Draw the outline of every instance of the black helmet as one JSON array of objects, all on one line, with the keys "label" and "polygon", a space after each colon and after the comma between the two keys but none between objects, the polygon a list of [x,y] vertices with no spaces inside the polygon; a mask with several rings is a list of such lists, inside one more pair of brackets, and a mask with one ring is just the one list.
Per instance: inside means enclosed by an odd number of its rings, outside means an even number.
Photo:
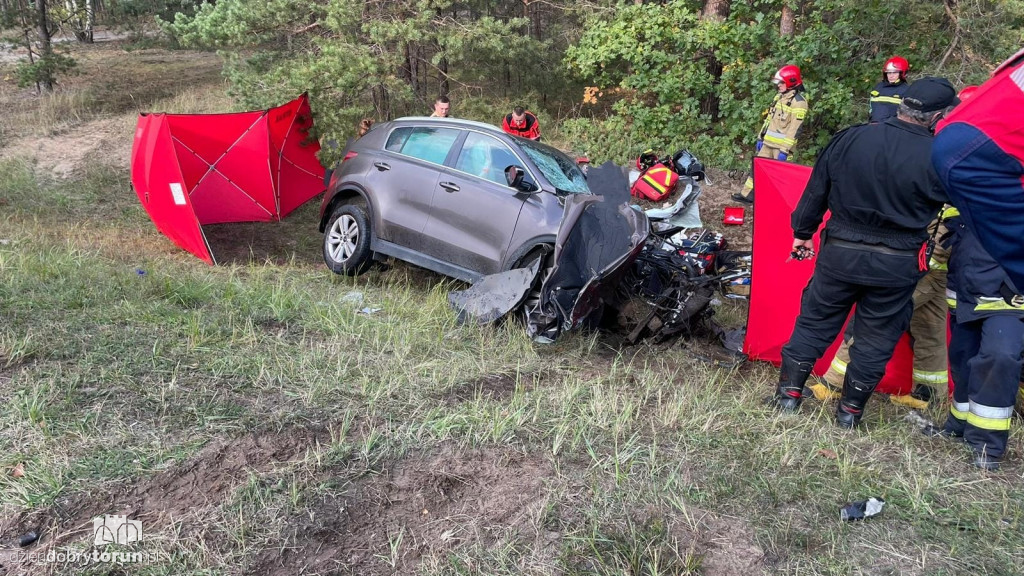
[{"label": "black helmet", "polygon": [[693,155],[687,150],[681,150],[673,155],[672,160],[674,169],[679,175],[689,177],[695,180],[699,180],[705,177],[703,164]]},{"label": "black helmet", "polygon": [[638,170],[645,171],[657,164],[659,160],[656,153],[651,149],[646,149],[638,158],[636,164]]}]

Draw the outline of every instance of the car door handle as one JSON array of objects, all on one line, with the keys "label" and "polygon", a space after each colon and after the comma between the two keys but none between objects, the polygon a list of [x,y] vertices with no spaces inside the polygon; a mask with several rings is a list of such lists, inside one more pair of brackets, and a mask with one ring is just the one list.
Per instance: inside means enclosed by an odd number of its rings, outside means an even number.
[{"label": "car door handle", "polygon": [[378,170],[383,171],[390,170],[391,168],[389,164],[382,162],[375,162],[374,165]]},{"label": "car door handle", "polygon": [[438,184],[443,188],[450,192],[455,192],[460,190],[459,186],[453,183],[449,182],[442,182]]}]

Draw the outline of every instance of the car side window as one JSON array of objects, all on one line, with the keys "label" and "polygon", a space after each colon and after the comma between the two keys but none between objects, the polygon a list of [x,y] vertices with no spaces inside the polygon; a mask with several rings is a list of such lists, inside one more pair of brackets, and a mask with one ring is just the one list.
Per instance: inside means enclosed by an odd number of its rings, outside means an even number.
[{"label": "car side window", "polygon": [[412,131],[411,127],[396,128],[390,135],[385,146],[386,150],[391,152],[400,153],[408,138]]},{"label": "car side window", "polygon": [[455,169],[503,185],[507,185],[504,170],[510,165],[521,165],[521,161],[514,154],[508,146],[496,139],[476,132],[470,132],[465,141],[456,163]]},{"label": "car side window", "polygon": [[458,129],[422,127],[403,127],[395,130],[391,133],[385,146],[386,150],[399,153],[442,166],[452,146],[459,135]]}]

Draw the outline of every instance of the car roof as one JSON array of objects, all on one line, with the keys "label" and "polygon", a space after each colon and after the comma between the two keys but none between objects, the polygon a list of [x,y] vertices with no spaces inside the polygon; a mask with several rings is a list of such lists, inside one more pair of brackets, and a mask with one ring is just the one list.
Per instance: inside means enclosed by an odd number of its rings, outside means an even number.
[{"label": "car roof", "polygon": [[411,121],[418,123],[434,123],[442,125],[449,125],[463,127],[471,127],[489,131],[498,134],[506,134],[500,128],[494,125],[482,122],[455,118],[446,118],[415,116],[397,118],[391,122],[395,123]]}]

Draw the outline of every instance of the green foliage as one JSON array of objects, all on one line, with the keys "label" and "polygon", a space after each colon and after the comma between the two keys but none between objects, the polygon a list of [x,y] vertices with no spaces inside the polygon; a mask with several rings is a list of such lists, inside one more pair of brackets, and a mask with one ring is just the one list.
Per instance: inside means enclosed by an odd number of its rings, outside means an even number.
[{"label": "green foliage", "polygon": [[[981,82],[994,65],[1018,48],[1024,36],[1024,0],[958,0],[948,12],[944,4],[927,0],[866,0],[855,4],[838,0],[760,0],[730,2],[729,15],[720,22],[702,17],[703,0],[670,0],[663,2],[553,2],[421,0],[363,3],[339,0],[311,3],[300,0],[222,0],[198,5],[192,0],[134,0],[134,6],[164,13],[177,4],[184,8],[172,17],[162,16],[166,33],[186,47],[217,48],[224,57],[232,95],[247,109],[273,105],[309,90],[321,136],[344,143],[363,116],[381,120],[428,113],[436,95],[449,94],[456,116],[496,123],[511,104],[526,104],[543,118],[546,134],[556,134],[564,147],[588,153],[596,160],[626,161],[645,148],[690,148],[709,164],[729,168],[746,166],[762,116],[775,92],[769,80],[779,66],[790,63],[801,66],[811,110],[794,158],[807,164],[837,129],[867,119],[867,94],[880,77],[880,65],[893,53],[910,59],[913,75],[943,74],[959,85]],[[795,8],[794,34],[780,35],[781,9],[788,4]],[[592,85],[598,101],[577,99],[585,83]]]},{"label": "green foliage", "polygon": [[74,59],[58,52],[53,52],[47,56],[37,57],[33,63],[26,60],[18,62],[16,69],[16,76],[20,87],[30,86],[43,81],[47,78],[54,79],[73,71],[76,65]]},{"label": "green foliage", "polygon": [[[551,40],[541,41],[522,33],[528,21],[496,13],[500,7],[482,3],[415,0],[381,3],[370,6],[339,0],[318,4],[295,0],[273,0],[257,3],[240,0],[225,0],[200,6],[194,16],[177,14],[172,22],[165,22],[165,30],[185,46],[219,48],[226,61],[226,74],[232,84],[232,94],[248,107],[266,107],[307,90],[317,114],[317,128],[324,137],[344,143],[362,117],[384,120],[405,115],[426,115],[436,95],[448,91],[461,118],[478,107],[467,105],[482,93],[493,94],[497,86],[504,86],[506,95],[513,83],[531,69],[545,67],[556,70],[561,57]],[[557,80],[513,87],[516,93],[530,97],[550,86],[563,86],[565,75],[556,71]],[[484,106],[478,119],[494,122],[501,116]]]},{"label": "green foliage", "polygon": [[[619,88],[609,116],[569,121],[567,131],[584,140],[594,156],[598,150],[621,162],[647,147],[666,149],[688,147],[718,166],[737,167],[745,165],[764,111],[776,91],[768,81],[779,66],[792,63],[801,67],[811,111],[796,153],[799,161],[809,162],[837,129],[866,119],[868,91],[880,80],[880,65],[893,53],[909,58],[918,74],[944,72],[938,67],[955,34],[941,3],[918,0],[850,2],[831,0],[810,0],[800,3],[794,36],[784,37],[778,33],[783,0],[732,2],[729,17],[722,23],[699,19],[700,2],[675,0],[663,3],[621,6],[612,18],[602,15],[588,26],[580,41],[566,52],[566,64],[609,95],[613,88]],[[977,80],[1021,41],[1023,4],[1017,0],[1009,2],[960,2],[957,17],[960,27],[989,30],[983,38],[961,33],[956,42],[962,51],[948,61],[974,66],[971,72],[952,78],[956,81]],[[712,97],[718,98],[720,120],[701,112],[701,103]],[[723,66],[717,84],[707,61],[714,56]]]}]

